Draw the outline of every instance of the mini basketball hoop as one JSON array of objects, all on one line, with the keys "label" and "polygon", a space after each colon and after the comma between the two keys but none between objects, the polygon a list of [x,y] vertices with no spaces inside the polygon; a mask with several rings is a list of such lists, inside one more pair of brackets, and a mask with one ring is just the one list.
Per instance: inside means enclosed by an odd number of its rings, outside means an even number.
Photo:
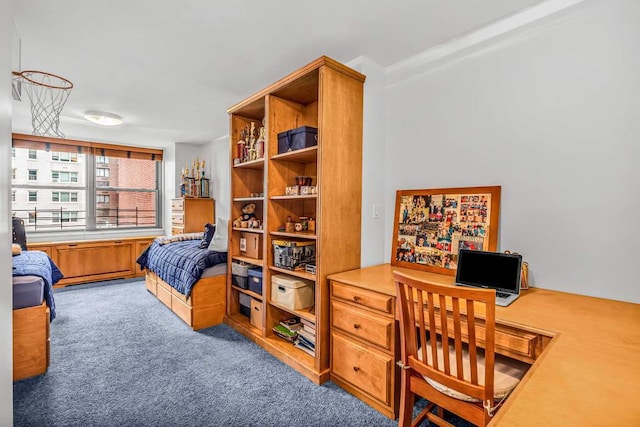
[{"label": "mini basketball hoop", "polygon": [[19,72],[13,72],[15,79],[21,79],[24,83],[23,88],[30,100],[32,117],[33,135],[44,136],[51,136],[64,138],[64,134],[59,130],[60,118],[60,113],[64,106],[73,87],[73,83],[65,78],[46,72],[31,70],[27,70]]}]

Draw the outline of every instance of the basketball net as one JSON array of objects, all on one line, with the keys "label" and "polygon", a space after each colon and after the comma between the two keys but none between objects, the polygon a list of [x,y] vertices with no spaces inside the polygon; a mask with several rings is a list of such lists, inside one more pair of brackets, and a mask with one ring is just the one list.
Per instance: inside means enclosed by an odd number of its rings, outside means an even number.
[{"label": "basketball net", "polygon": [[44,72],[32,70],[26,70],[21,72],[14,72],[14,78],[20,79],[25,83],[22,87],[27,94],[31,105],[31,110],[33,131],[33,135],[42,136],[49,136],[63,138],[66,136],[59,130],[60,120],[60,113],[64,106],[73,87],[73,83],[62,77],[52,74]]}]

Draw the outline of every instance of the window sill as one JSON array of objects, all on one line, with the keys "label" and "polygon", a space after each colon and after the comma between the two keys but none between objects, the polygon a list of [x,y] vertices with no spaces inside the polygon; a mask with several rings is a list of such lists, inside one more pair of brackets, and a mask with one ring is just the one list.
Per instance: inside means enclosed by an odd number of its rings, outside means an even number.
[{"label": "window sill", "polygon": [[27,235],[27,243],[58,242],[83,240],[103,240],[138,237],[157,236],[167,235],[163,229],[159,228],[143,228],[139,229],[104,230],[96,231],[79,231],[57,232],[53,232],[31,233]]}]

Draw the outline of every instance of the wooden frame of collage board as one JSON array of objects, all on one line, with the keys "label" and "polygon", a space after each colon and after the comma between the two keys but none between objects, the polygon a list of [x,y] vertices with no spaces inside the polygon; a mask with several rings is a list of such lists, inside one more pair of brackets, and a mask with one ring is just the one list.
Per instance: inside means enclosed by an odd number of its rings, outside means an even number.
[{"label": "wooden frame of collage board", "polygon": [[470,187],[416,190],[398,190],[396,196],[391,262],[395,266],[409,268],[449,275],[456,275],[458,252],[460,248],[476,250],[495,251],[497,247],[501,186],[488,186],[486,187]]}]

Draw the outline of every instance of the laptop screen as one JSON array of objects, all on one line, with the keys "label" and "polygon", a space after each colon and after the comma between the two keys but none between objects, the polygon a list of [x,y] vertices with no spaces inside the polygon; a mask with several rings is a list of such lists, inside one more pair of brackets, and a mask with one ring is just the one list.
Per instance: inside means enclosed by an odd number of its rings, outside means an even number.
[{"label": "laptop screen", "polygon": [[522,259],[521,255],[461,249],[459,252],[457,272],[456,273],[456,283],[464,285],[478,287],[494,289],[505,292],[515,293],[519,292]]}]

